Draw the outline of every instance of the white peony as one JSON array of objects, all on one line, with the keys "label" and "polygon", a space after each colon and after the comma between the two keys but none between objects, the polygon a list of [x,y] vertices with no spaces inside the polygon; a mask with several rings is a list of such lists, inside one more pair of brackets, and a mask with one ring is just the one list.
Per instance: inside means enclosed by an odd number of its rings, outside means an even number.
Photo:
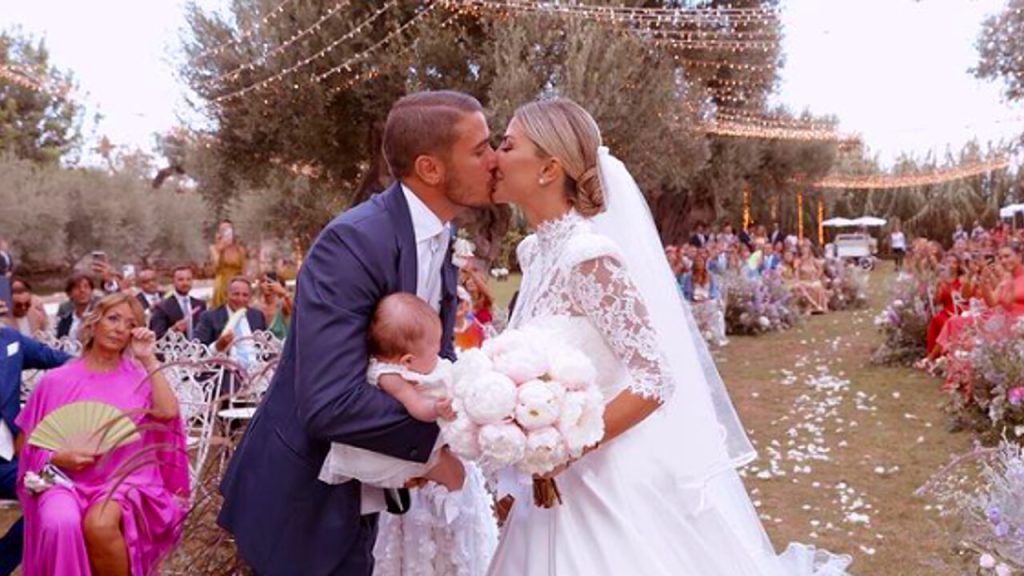
[{"label": "white peony", "polygon": [[464,396],[464,389],[467,383],[471,383],[481,377],[485,374],[493,370],[493,365],[489,357],[479,349],[473,348],[460,352],[457,362],[454,365],[452,371],[452,378],[453,386],[452,393],[457,396]]},{"label": "white peony", "polygon": [[594,384],[597,377],[597,371],[593,364],[587,356],[578,350],[568,349],[561,351],[552,358],[549,373],[552,379],[562,383],[567,390],[582,390]]},{"label": "white peony", "polygon": [[979,566],[983,568],[990,569],[994,568],[996,565],[996,561],[994,557],[989,554],[985,553],[980,556],[979,561]]},{"label": "white peony", "polygon": [[995,568],[995,573],[996,571],[997,576],[1012,576],[1013,571],[1008,565],[1003,563],[999,563]]},{"label": "white peony", "polygon": [[488,372],[473,380],[464,382],[460,386],[462,394],[458,396],[460,406],[474,423],[481,425],[490,424],[495,424],[512,417],[517,402],[517,389],[515,383],[505,375],[495,372]]},{"label": "white peony", "polygon": [[479,444],[482,456],[487,462],[488,467],[498,468],[514,464],[522,460],[525,452],[526,442],[526,437],[520,428],[512,424],[494,424],[481,427],[479,435]]},{"label": "white peony", "polygon": [[455,420],[445,425],[442,430],[445,441],[456,455],[463,459],[470,460],[477,460],[481,454],[479,439],[480,428],[467,417],[459,415]]},{"label": "white peony", "polygon": [[568,456],[565,445],[559,432],[555,428],[547,427],[530,432],[526,438],[525,455],[517,467],[520,471],[531,475],[548,473],[567,460]]},{"label": "white peony", "polygon": [[900,299],[893,300],[892,307],[896,308],[900,308],[904,306],[905,303]]},{"label": "white peony", "polygon": [[604,424],[603,415],[604,407],[603,398],[597,389],[592,388],[585,391],[567,392],[562,400],[561,414],[557,427],[562,435],[569,453],[574,457],[579,457],[585,448],[597,443],[604,436]]},{"label": "white peony", "polygon": [[519,384],[538,378],[546,373],[549,367],[547,355],[543,350],[537,350],[532,347],[526,347],[521,349],[511,350],[494,358],[494,364],[495,370],[507,376]]},{"label": "white peony", "polygon": [[518,424],[528,431],[550,426],[559,418],[562,397],[565,393],[565,389],[558,383],[552,381],[532,380],[520,386],[518,392],[518,399],[515,411],[515,417]]},{"label": "white peony", "polygon": [[768,318],[764,316],[760,316],[758,319],[758,323],[761,328],[766,329],[770,328],[771,327],[771,323],[769,319]]}]

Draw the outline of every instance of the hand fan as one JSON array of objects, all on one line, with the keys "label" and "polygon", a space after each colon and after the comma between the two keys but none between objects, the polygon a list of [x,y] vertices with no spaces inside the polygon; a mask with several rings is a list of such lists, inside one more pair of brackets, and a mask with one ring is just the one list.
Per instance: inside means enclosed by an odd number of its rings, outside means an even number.
[{"label": "hand fan", "polygon": [[69,450],[92,455],[103,454],[117,447],[141,439],[134,423],[125,412],[109,404],[93,401],[80,401],[65,405],[48,414],[34,429],[28,441],[30,445],[55,451]]},{"label": "hand fan", "polygon": [[246,308],[241,308],[231,313],[221,333],[222,336],[227,333],[232,332],[245,314],[246,312]]}]

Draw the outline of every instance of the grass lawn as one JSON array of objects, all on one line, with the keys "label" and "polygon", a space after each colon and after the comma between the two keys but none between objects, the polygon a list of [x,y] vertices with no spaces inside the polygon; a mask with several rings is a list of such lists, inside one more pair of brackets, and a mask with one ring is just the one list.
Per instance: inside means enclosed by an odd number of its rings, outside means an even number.
[{"label": "grass lawn", "polygon": [[947,433],[939,381],[912,369],[870,366],[869,357],[880,340],[872,319],[886,303],[887,286],[893,279],[887,268],[872,275],[868,309],[812,317],[795,330],[758,337],[732,337],[732,344],[716,355],[721,372],[743,422],[759,452],[759,458],[745,472],[747,485],[777,550],[794,540],[855,556],[852,572],[859,575],[933,575],[941,572],[936,561],[959,562],[930,504],[912,494],[953,455],[970,450],[971,436]]}]

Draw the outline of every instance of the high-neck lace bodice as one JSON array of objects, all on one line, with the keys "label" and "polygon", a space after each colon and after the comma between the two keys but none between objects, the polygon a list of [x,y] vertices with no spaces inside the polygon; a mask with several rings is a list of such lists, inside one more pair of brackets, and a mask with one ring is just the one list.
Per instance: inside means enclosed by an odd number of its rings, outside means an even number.
[{"label": "high-neck lace bodice", "polygon": [[674,388],[674,382],[643,302],[626,269],[622,266],[618,248],[610,239],[594,232],[589,220],[572,210],[561,217],[543,223],[520,244],[517,252],[524,276],[511,327],[540,324],[547,330],[558,331],[559,337],[577,347],[591,358],[598,370],[601,389],[608,399],[624,389],[646,397],[665,401]]}]

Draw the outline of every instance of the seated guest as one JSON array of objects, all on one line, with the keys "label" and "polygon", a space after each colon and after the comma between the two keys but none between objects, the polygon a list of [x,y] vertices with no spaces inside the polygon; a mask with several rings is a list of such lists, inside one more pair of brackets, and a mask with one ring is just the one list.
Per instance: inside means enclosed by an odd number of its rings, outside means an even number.
[{"label": "seated guest", "polygon": [[[24,573],[28,575],[151,574],[164,554],[178,541],[189,504],[189,481],[183,429],[175,396],[162,373],[152,373],[156,366],[153,333],[142,326],[143,314],[137,300],[126,292],[108,295],[96,303],[80,324],[83,356],[43,375],[15,423],[21,430],[18,469],[18,495],[25,517]],[[85,401],[106,403],[124,412],[139,429],[139,437],[101,455],[66,450],[52,451],[24,442],[48,415],[64,406]],[[35,491],[26,487],[26,477],[52,477],[54,468],[71,482],[54,481]]]},{"label": "seated guest", "polygon": [[41,299],[32,294],[31,285],[25,280],[16,277],[11,280],[12,305],[11,316],[0,315],[0,323],[6,324],[26,336],[33,337],[40,332],[45,332],[48,328],[48,319]]},{"label": "seated guest", "polygon": [[292,299],[284,285],[280,280],[276,272],[271,271],[263,274],[260,281],[258,300],[256,307],[263,313],[265,322],[268,326],[268,331],[281,341],[286,338],[293,305]]},{"label": "seated guest", "polygon": [[[71,358],[66,353],[52,349],[10,328],[0,326],[0,407],[0,425],[10,432],[12,438],[19,433],[15,421],[21,409],[22,371],[28,369],[47,370],[59,367]],[[21,562],[23,543],[23,520],[19,517],[0,541],[0,576],[9,576]],[[0,457],[0,499],[16,499],[17,459]],[[4,313],[5,303],[0,299],[0,316]]]},{"label": "seated guest", "polygon": [[460,284],[468,291],[473,303],[473,314],[476,321],[484,325],[491,324],[493,320],[493,297],[486,278],[471,264],[460,270]]},{"label": "seated guest", "polygon": [[158,339],[162,338],[169,329],[183,334],[187,339],[191,340],[195,338],[195,328],[198,324],[200,315],[206,310],[206,303],[202,300],[189,296],[193,286],[193,276],[191,268],[187,266],[178,266],[173,271],[173,293],[159,304],[152,312],[150,320],[150,326]]},{"label": "seated guest", "polygon": [[960,258],[954,254],[949,254],[946,258],[943,274],[938,283],[932,300],[936,311],[928,324],[926,341],[927,359],[932,360],[937,359],[941,354],[941,348],[938,344],[938,338],[946,324],[950,319],[958,314],[956,304],[960,300],[963,283],[962,277],[964,276]]},{"label": "seated guest", "polygon": [[454,328],[454,345],[457,350],[464,350],[481,347],[485,339],[485,333],[482,325],[475,317],[473,311],[473,302],[469,292],[460,285],[457,290],[459,302]]},{"label": "seated guest", "polygon": [[827,312],[828,308],[829,294],[824,285],[824,280],[822,266],[813,253],[811,245],[808,241],[800,246],[800,254],[795,263],[796,280],[795,292],[800,300],[813,315]]},{"label": "seated guest", "polygon": [[722,346],[728,343],[725,333],[724,311],[716,283],[712,275],[708,273],[705,253],[699,253],[694,261],[692,271],[684,276],[681,287],[684,296],[691,306],[696,321],[702,335],[710,342]]},{"label": "seated guest", "polygon": [[745,277],[751,280],[757,279],[759,277],[758,268],[752,266],[752,262],[754,261],[753,252],[749,246],[744,243],[738,244],[739,270]]},{"label": "seated guest", "polygon": [[765,245],[763,250],[764,256],[761,265],[761,273],[772,272],[777,270],[782,261],[782,253],[784,244],[781,240],[773,244],[770,243]]},{"label": "seated guest", "polygon": [[[230,355],[246,365],[252,362],[250,346],[231,347],[235,341],[267,328],[263,313],[257,309],[249,308],[251,296],[251,288],[249,280],[243,276],[237,276],[231,279],[227,287],[227,299],[226,304],[203,313],[195,334],[196,338],[205,345],[213,345],[218,352],[232,351]],[[225,330],[230,314],[243,309],[244,313],[231,330]]]},{"label": "seated guest", "polygon": [[74,339],[78,338],[78,328],[94,302],[93,294],[95,289],[95,285],[91,277],[83,274],[75,274],[67,282],[65,286],[65,292],[69,299],[69,303],[59,317],[56,332],[57,338],[68,337]]}]

